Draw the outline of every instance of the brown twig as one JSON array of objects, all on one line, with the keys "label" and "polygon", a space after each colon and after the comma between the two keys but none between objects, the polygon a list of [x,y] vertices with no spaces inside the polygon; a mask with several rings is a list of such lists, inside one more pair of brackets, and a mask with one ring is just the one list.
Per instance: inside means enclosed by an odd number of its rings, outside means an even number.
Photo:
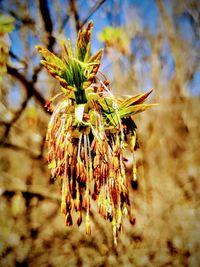
[{"label": "brown twig", "polygon": [[42,152],[38,154],[35,154],[27,148],[26,147],[18,146],[18,145],[6,142],[1,142],[0,145],[0,147],[11,149],[15,150],[16,151],[21,151],[25,153],[33,159],[39,160],[43,158],[43,157],[42,154],[43,156]]},{"label": "brown twig", "polygon": [[62,31],[65,27],[65,26],[67,23],[70,17],[68,14],[67,14],[65,18],[63,19],[62,24],[60,27],[59,32],[63,32]]},{"label": "brown twig", "polygon": [[53,201],[60,202],[60,196],[57,194],[49,193],[45,193],[44,190],[40,191],[38,190],[34,190],[23,188],[9,188],[11,189],[7,189],[3,190],[2,196],[3,195],[8,197],[12,197],[16,192],[21,192],[24,198],[28,198],[29,199],[35,197],[36,197],[40,200],[48,199]]},{"label": "brown twig", "polygon": [[22,113],[25,109],[27,105],[29,98],[30,98],[29,95],[27,95],[21,106],[21,108],[17,111],[12,119],[9,123],[2,123],[4,124],[6,128],[2,142],[4,143],[10,131],[11,127],[18,119]]},{"label": "brown twig", "polygon": [[53,30],[53,26],[52,22],[48,5],[47,0],[40,0],[39,2],[40,10],[44,23],[45,29],[46,31],[49,35],[48,40],[48,44],[47,46],[50,51],[53,51],[53,46],[55,42],[55,38],[52,35]]},{"label": "brown twig", "polygon": [[80,20],[76,4],[76,1],[74,0],[70,0],[70,9],[74,16],[75,21],[76,25],[76,28],[77,32],[78,32],[80,28]]},{"label": "brown twig", "polygon": [[25,88],[29,97],[34,96],[38,102],[47,113],[50,113],[44,109],[44,108],[46,101],[40,93],[34,88],[33,83],[32,81],[28,81],[21,73],[16,70],[18,69],[13,68],[9,66],[8,65],[7,70],[8,74],[12,75],[14,77],[22,83],[22,84]]},{"label": "brown twig", "polygon": [[26,61],[21,59],[14,53],[10,50],[9,53],[10,57],[11,57],[16,60],[20,63],[24,65],[24,67],[27,67],[27,62]]},{"label": "brown twig", "polygon": [[80,24],[80,27],[81,29],[90,18],[99,8],[105,1],[106,0],[101,0],[95,4],[89,11],[87,15],[82,21]]},{"label": "brown twig", "polygon": [[8,74],[9,74],[21,82],[25,89],[27,94],[20,108],[15,114],[11,121],[7,122],[0,123],[3,124],[4,124],[6,128],[4,135],[1,141],[1,143],[5,143],[8,136],[11,128],[13,124],[17,121],[25,109],[27,105],[29,100],[32,96],[35,97],[35,98],[42,107],[45,112],[50,113],[44,108],[46,101],[40,93],[34,88],[34,84],[32,81],[28,81],[25,76],[24,76],[16,69],[12,67],[8,66],[7,65],[7,70]]}]

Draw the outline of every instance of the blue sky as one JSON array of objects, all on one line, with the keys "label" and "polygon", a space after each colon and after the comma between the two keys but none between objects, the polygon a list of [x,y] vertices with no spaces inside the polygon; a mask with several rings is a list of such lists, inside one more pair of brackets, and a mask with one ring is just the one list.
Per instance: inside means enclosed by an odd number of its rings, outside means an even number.
[{"label": "blue sky", "polygon": [[[120,12],[117,12],[114,21],[114,26],[123,26],[127,17],[124,16],[129,16],[131,21],[134,17],[132,10],[137,13],[140,18],[142,30],[146,27],[148,28],[152,35],[156,35],[159,16],[159,12],[155,0],[108,0],[90,17],[94,22],[92,49],[93,52],[97,51],[102,46],[97,37],[98,33],[103,30],[103,28],[111,24],[109,12],[105,16],[105,9],[111,9],[115,5],[112,3],[117,3]],[[200,47],[200,41],[195,39],[194,32],[190,23],[186,17],[182,16],[177,16],[174,21],[179,25],[180,32],[184,40],[190,43],[195,47]],[[137,40],[137,36],[132,42],[132,52],[136,55],[136,59],[140,62],[145,55],[147,56],[151,53],[151,49],[148,43],[144,40]],[[161,55],[165,63],[165,66],[163,72],[170,80],[174,70],[174,63],[168,43],[165,43],[162,50]],[[20,26],[19,22],[16,23],[16,28],[10,35],[12,45],[11,50],[21,58],[24,58],[24,49],[21,43],[21,37],[18,30]],[[200,95],[200,71],[197,71],[192,80],[188,85],[188,88],[193,95]],[[80,15],[80,20],[84,19],[88,13],[89,9],[88,1],[79,0],[81,1],[77,1]],[[28,77],[30,80],[32,73],[32,68],[39,63],[40,57],[34,55],[33,59],[29,60]],[[34,47],[38,42],[37,36],[32,36],[30,33],[27,38],[27,43],[33,53]],[[49,1],[49,5],[53,22],[54,29],[57,29],[57,14],[56,16],[53,2]],[[75,38],[76,34],[70,23],[67,23],[65,29],[65,36]],[[27,1],[31,16],[37,20],[35,12],[36,8],[36,1],[31,1]],[[62,6],[60,15],[65,16],[68,7],[64,5],[66,1],[60,0]],[[173,12],[169,1],[164,1],[167,10],[170,14]],[[144,72],[148,72],[151,66],[145,63],[142,67]],[[2,6],[9,11],[9,6],[6,6],[6,1],[2,1]],[[13,5],[11,9],[17,10],[17,6]],[[146,86],[151,87],[151,81],[149,81]],[[12,94],[16,95],[17,90],[16,87]],[[105,62],[108,59],[104,58]],[[133,18],[130,18],[132,14]],[[150,88],[146,88],[147,91]]]}]

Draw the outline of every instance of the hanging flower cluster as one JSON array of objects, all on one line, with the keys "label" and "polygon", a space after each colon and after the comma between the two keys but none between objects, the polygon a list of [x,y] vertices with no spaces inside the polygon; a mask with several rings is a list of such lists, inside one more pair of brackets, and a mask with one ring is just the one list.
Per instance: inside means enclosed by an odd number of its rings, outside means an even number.
[{"label": "hanging flower cluster", "polygon": [[[75,51],[73,51],[71,43],[62,45],[63,51],[63,55],[62,60],[45,48],[37,45],[38,50],[44,58],[41,62],[47,69],[51,75],[60,82],[63,93],[59,94],[60,99],[54,109],[49,124],[47,134],[48,149],[49,149],[48,157],[49,167],[54,178],[59,180],[62,194],[61,201],[61,210],[65,217],[66,225],[71,226],[74,222],[74,212],[78,213],[77,225],[81,225],[84,214],[87,235],[91,235],[90,209],[92,200],[96,201],[98,211],[103,217],[112,223],[113,229],[114,242],[116,243],[118,234],[122,227],[122,221],[123,217],[129,214],[130,208],[128,185],[123,157],[123,151],[127,146],[129,141],[132,145],[131,150],[134,152],[136,141],[136,126],[132,118],[133,115],[144,110],[152,105],[142,104],[151,92],[146,93],[124,99],[116,99],[109,89],[109,83],[105,78],[105,76],[98,71],[102,54],[102,49],[92,56],[90,55],[90,43],[93,24],[90,21],[86,28],[79,31]],[[54,97],[48,104],[48,108],[50,109]],[[135,180],[135,167],[133,172]]]}]

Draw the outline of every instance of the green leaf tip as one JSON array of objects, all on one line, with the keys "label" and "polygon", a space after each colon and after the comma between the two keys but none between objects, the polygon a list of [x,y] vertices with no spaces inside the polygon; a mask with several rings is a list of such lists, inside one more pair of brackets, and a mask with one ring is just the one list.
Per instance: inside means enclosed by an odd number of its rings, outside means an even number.
[{"label": "green leaf tip", "polygon": [[14,30],[15,20],[12,16],[3,14],[0,14],[0,33],[9,33],[13,31]]},{"label": "green leaf tip", "polygon": [[85,103],[85,93],[83,93],[83,90],[90,86],[94,80],[99,68],[103,50],[99,50],[95,55],[91,55],[90,51],[91,43],[91,35],[94,22],[90,21],[85,29],[81,29],[78,33],[76,47],[76,51],[74,52],[71,42],[65,43],[61,42],[62,50],[62,59],[58,57],[46,48],[40,45],[34,46],[42,56],[41,64],[45,67],[50,74],[59,81],[62,87],[72,90],[81,94],[79,98],[77,94],[75,94],[75,99],[79,102],[82,98]]}]

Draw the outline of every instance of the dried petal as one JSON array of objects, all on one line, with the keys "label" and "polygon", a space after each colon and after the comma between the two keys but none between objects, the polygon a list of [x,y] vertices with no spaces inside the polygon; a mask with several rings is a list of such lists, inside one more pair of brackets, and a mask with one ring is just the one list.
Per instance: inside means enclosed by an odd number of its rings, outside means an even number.
[{"label": "dried petal", "polygon": [[80,216],[77,220],[77,225],[80,226],[82,222],[82,215],[80,215]]},{"label": "dried petal", "polygon": [[73,222],[72,217],[70,213],[67,213],[66,218],[66,226],[72,226],[73,224]]}]

